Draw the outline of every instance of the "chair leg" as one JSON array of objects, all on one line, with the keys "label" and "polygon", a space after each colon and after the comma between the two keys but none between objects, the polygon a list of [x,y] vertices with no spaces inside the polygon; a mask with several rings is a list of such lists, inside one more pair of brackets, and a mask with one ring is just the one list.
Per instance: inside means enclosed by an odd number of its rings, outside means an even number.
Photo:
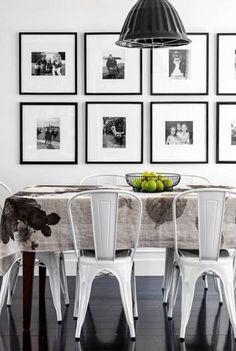
[{"label": "chair leg", "polygon": [[10,269],[9,274],[10,274],[8,288],[7,302],[7,306],[11,306],[12,302],[12,297],[14,293],[16,286],[17,283],[19,270],[20,266],[20,262],[18,261],[14,263]]},{"label": "chair leg", "polygon": [[83,323],[85,318],[88,305],[91,291],[92,284],[94,277],[94,275],[92,275],[92,271],[89,270],[89,267],[83,268],[85,267],[81,266],[80,265],[79,285],[80,283],[78,305],[79,303],[78,316],[77,323],[76,327],[75,340],[78,341],[80,340],[80,336]]},{"label": "chair leg", "polygon": [[56,310],[57,320],[59,324],[62,322],[61,305],[61,301],[60,280],[60,274],[59,257],[59,253],[55,252],[39,252],[41,253],[37,253],[37,257],[43,262],[48,270],[49,275],[49,279],[51,290],[52,297],[55,309]]},{"label": "chair leg", "polygon": [[228,269],[224,274],[221,275],[221,280],[223,285],[225,297],[226,304],[229,316],[230,321],[232,326],[233,331],[235,340],[236,340],[236,313],[235,298],[234,291],[233,274],[233,270],[231,273]]},{"label": "chair leg", "polygon": [[180,337],[180,341],[183,342],[185,338],[186,329],[189,319],[192,306],[193,298],[194,296],[195,286],[198,276],[194,270],[189,267],[183,267],[182,271],[181,269],[182,275],[182,291],[181,312],[181,320]]},{"label": "chair leg", "polygon": [[6,298],[8,290],[10,277],[10,270],[4,274],[2,278],[2,282],[0,292],[0,314],[1,316],[2,309],[4,305]]},{"label": "chair leg", "polygon": [[167,269],[168,262],[167,262],[168,260],[167,249],[165,249],[165,262],[164,269],[164,273],[162,281],[162,289],[163,293],[166,287],[166,278],[167,272],[166,273]]},{"label": "chair leg", "polygon": [[68,307],[70,302],[69,299],[68,286],[66,272],[65,267],[65,263],[64,256],[63,252],[61,252],[60,257],[60,279],[62,292],[64,296],[65,305]]},{"label": "chair leg", "polygon": [[219,304],[222,305],[223,305],[223,297],[222,293],[221,282],[219,278],[215,276],[213,277],[215,285],[215,286],[218,296],[219,300]]},{"label": "chair leg", "polygon": [[174,250],[172,249],[166,249],[166,257],[165,274],[165,286],[163,298],[163,305],[166,305],[167,303],[170,290],[171,286],[173,272],[173,268]]},{"label": "chair leg", "polygon": [[130,271],[128,268],[124,270],[125,269],[121,270],[121,268],[118,273],[117,271],[119,286],[120,288],[121,298],[124,310],[127,322],[129,327],[131,340],[134,341],[135,339],[135,335],[134,320],[133,316],[132,299],[132,289],[131,285],[132,267],[130,267]]},{"label": "chair leg", "polygon": [[170,292],[169,302],[168,315],[168,319],[172,319],[173,317],[173,311],[176,301],[178,290],[179,283],[180,279],[180,270],[179,268],[175,266],[174,268],[172,282]]},{"label": "chair leg", "polygon": [[74,319],[77,319],[78,317],[79,301],[78,296],[79,298],[79,264],[77,261],[76,273],[75,290],[75,296],[74,307],[74,311],[73,315]]},{"label": "chair leg", "polygon": [[204,281],[205,289],[206,290],[208,290],[208,277],[206,273],[205,275],[202,276],[204,277],[202,277]]},{"label": "chair leg", "polygon": [[138,319],[138,313],[137,296],[136,282],[135,269],[135,265],[133,262],[132,273],[132,289],[133,305],[133,311],[134,319]]}]

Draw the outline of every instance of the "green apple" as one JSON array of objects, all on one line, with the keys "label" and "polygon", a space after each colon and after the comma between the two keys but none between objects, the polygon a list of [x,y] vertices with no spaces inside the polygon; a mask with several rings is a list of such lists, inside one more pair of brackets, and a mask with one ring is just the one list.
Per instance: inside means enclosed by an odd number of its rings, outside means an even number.
[{"label": "green apple", "polygon": [[164,186],[162,182],[163,181],[157,180],[156,183],[156,191],[160,192],[164,190]]}]

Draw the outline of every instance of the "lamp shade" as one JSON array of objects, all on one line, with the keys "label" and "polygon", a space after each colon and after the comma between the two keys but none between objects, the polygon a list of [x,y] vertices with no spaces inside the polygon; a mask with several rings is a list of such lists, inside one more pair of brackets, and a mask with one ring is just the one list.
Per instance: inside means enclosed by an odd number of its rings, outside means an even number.
[{"label": "lamp shade", "polygon": [[187,36],[182,22],[177,12],[168,0],[139,0],[130,11],[123,26],[119,39],[116,44],[123,47],[134,48],[148,48],[161,47],[180,46],[189,44],[191,41]]}]

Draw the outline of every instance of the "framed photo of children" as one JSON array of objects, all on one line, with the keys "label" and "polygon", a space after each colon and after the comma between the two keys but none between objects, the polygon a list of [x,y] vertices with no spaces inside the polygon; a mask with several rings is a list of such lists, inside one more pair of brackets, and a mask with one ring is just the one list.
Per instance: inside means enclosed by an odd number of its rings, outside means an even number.
[{"label": "framed photo of children", "polygon": [[167,49],[159,50],[161,49],[153,49],[151,52],[151,95],[208,95],[209,63],[209,33],[187,33],[192,42],[189,45],[181,47],[174,47]]},{"label": "framed photo of children", "polygon": [[217,36],[217,95],[236,95],[236,33],[218,33]]},{"label": "framed photo of children", "polygon": [[25,32],[19,34],[19,90],[20,94],[29,94],[33,95],[38,94],[42,95],[59,94],[63,94],[68,95],[77,94],[77,33],[63,32],[62,33],[56,32]]},{"label": "framed photo of children", "polygon": [[236,163],[236,102],[217,102],[217,119],[216,132],[217,130],[216,139],[216,163]]},{"label": "framed photo of children", "polygon": [[86,102],[86,163],[143,163],[143,103],[139,102]]},{"label": "framed photo of children", "polygon": [[20,103],[20,164],[77,164],[77,103]]},{"label": "framed photo of children", "polygon": [[208,163],[208,102],[151,102],[151,163]]},{"label": "framed photo of children", "polygon": [[119,37],[119,33],[97,32],[93,33],[84,33],[85,53],[85,95],[142,95],[142,50],[122,48],[115,44]]}]

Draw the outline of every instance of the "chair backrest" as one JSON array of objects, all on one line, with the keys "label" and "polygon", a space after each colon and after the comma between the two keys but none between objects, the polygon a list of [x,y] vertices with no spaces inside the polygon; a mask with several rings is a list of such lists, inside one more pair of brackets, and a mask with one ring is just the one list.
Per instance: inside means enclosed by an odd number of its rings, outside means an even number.
[{"label": "chair backrest", "polygon": [[193,184],[200,185],[211,185],[211,182],[206,178],[202,176],[196,175],[181,174],[180,186],[181,185],[195,185]]},{"label": "chair backrest", "polygon": [[0,181],[0,212],[1,214],[1,210],[3,207],[5,198],[10,195],[12,194],[12,192],[10,188],[4,183]]},{"label": "chair backrest", "polygon": [[80,181],[80,185],[101,185],[105,186],[112,185],[116,185],[116,186],[120,185],[124,186],[125,184],[127,187],[126,179],[125,181],[125,176],[121,175],[113,174],[94,174],[85,177]]},{"label": "chair backrest", "polygon": [[173,214],[174,233],[175,243],[175,251],[177,256],[179,256],[178,249],[178,232],[176,214],[177,202],[182,200],[181,198],[190,196],[192,199],[191,195],[197,195],[198,219],[198,234],[199,256],[199,260],[210,260],[217,261],[219,257],[220,247],[221,249],[222,230],[224,217],[225,205],[225,200],[226,194],[234,194],[236,197],[236,192],[232,191],[225,190],[221,188],[207,188],[205,189],[201,189],[189,190],[182,193],[178,195],[174,198],[172,206]]},{"label": "chair backrest", "polygon": [[95,252],[95,256],[97,260],[115,260],[116,256],[117,230],[117,225],[119,202],[120,196],[132,198],[138,203],[137,212],[135,215],[134,235],[135,237],[134,244],[132,248],[131,258],[133,258],[137,247],[141,223],[142,207],[142,202],[138,196],[128,191],[106,190],[100,190],[84,191],[77,194],[70,199],[68,205],[68,210],[71,226],[74,246],[77,257],[80,257],[80,247],[78,249],[76,233],[75,229],[76,225],[72,211],[72,205],[75,206],[75,201],[83,197],[89,197],[90,199],[93,233]]}]

